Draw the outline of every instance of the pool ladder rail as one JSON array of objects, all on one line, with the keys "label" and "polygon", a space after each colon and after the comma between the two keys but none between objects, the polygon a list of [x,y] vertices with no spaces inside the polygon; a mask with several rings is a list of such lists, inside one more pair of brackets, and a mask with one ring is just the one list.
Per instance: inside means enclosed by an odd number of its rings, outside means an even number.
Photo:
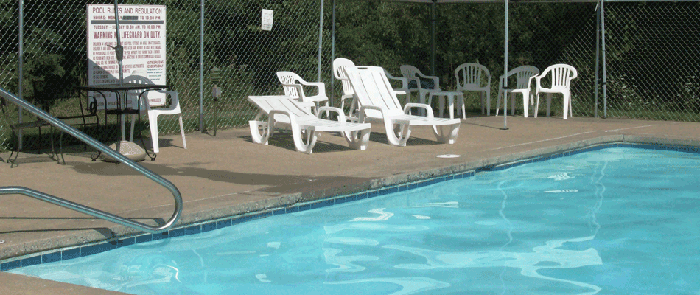
[{"label": "pool ladder rail", "polygon": [[61,130],[75,137],[114,159],[128,166],[169,190],[173,195],[175,202],[175,208],[173,214],[168,221],[161,225],[157,226],[153,226],[131,220],[106,212],[70,201],[48,194],[24,187],[16,186],[0,187],[0,195],[16,194],[20,194],[86,214],[98,218],[122,225],[130,228],[150,233],[158,233],[168,229],[177,222],[181,214],[183,207],[182,197],[178,189],[168,180],[129,159],[91,137],[45,112],[33,105],[1,88],[0,89],[0,96],[7,99]]}]

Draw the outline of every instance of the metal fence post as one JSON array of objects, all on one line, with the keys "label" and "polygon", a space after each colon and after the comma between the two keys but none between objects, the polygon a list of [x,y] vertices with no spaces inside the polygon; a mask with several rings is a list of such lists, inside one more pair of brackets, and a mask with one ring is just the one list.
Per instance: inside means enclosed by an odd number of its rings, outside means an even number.
[{"label": "metal fence post", "polygon": [[594,115],[597,119],[598,116],[599,98],[599,71],[600,49],[600,23],[601,19],[600,14],[600,7],[599,3],[596,7],[596,49],[595,70],[595,74],[594,97]]},{"label": "metal fence post", "polygon": [[200,7],[200,55],[199,80],[199,113],[199,129],[201,133],[205,132],[204,124],[203,109],[204,83],[203,79],[204,65],[203,57],[204,51],[204,42],[203,38],[204,34],[204,14],[205,4],[204,0],[201,0]]},{"label": "metal fence post", "polygon": [[323,9],[324,1],[322,0],[320,2],[320,14],[319,29],[319,33],[318,54],[318,77],[317,81],[322,82],[321,74],[322,74],[322,50],[323,28]]},{"label": "metal fence post", "polygon": [[605,30],[605,19],[604,4],[605,0],[601,0],[600,12],[601,16],[601,29],[602,49],[603,79],[602,85],[603,91],[603,117],[607,119],[607,84],[606,86],[607,81],[606,68],[607,67],[606,60],[606,53]]}]

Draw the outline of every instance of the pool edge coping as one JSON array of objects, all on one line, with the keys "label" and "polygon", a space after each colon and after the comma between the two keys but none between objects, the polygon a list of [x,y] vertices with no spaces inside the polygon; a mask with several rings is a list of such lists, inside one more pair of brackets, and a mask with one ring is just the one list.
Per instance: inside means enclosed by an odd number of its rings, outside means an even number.
[{"label": "pool edge coping", "polygon": [[3,250],[0,255],[14,252],[18,255],[0,257],[0,271],[6,271],[27,266],[73,259],[103,252],[134,244],[174,237],[196,234],[211,231],[251,220],[312,209],[370,198],[394,192],[413,189],[452,179],[469,177],[483,171],[498,170],[533,162],[546,160],[597,149],[628,145],[658,149],[669,149],[685,151],[700,152],[700,140],[663,138],[654,136],[646,136],[617,134],[540,148],[436,168],[369,180],[357,184],[312,191],[287,194],[258,201],[217,209],[192,213],[182,218],[174,228],[157,234],[146,234],[118,225],[108,228],[115,234],[109,238],[96,233],[95,238],[91,239],[79,234],[62,237],[60,242],[48,243],[44,240],[33,241],[11,246]]}]

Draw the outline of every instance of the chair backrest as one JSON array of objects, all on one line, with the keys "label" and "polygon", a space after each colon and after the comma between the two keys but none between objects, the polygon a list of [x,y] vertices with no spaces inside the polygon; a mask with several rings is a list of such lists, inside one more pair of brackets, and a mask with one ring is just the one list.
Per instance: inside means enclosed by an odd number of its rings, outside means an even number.
[{"label": "chair backrest", "polygon": [[[360,107],[365,106],[375,106],[384,109],[391,114],[403,114],[403,110],[394,90],[387,77],[383,68],[376,66],[368,67],[346,67],[346,73],[355,92]],[[380,111],[368,109],[365,113],[367,117],[374,118],[383,118]]]},{"label": "chair backrest", "polygon": [[403,76],[407,78],[414,78],[418,77],[419,74],[423,74],[414,66],[408,65],[401,65],[400,68],[400,70]]},{"label": "chair backrest", "polygon": [[[490,87],[491,75],[488,69],[484,66],[480,64],[476,63],[463,63],[455,69],[455,76],[457,84],[457,91],[468,90],[479,90],[488,87]],[[483,86],[482,85],[482,81],[486,80]]]},{"label": "chair backrest", "polygon": [[[147,77],[147,72],[143,70],[139,69],[134,71],[128,76],[124,78],[123,83],[130,83],[151,85],[156,84]],[[167,101],[167,96],[166,94],[154,91],[147,91],[142,97],[148,100],[148,106],[153,107],[165,106]],[[130,94],[127,98],[127,105],[131,105],[135,106],[139,95],[142,91],[138,91],[138,93],[132,92],[128,93]]]},{"label": "chair backrest", "polygon": [[[290,72],[276,72],[277,76],[281,84],[299,84],[297,82],[300,78],[296,73]],[[283,86],[284,94],[287,96],[294,98],[300,98],[304,96],[303,89],[300,94],[297,88],[289,86]]]},{"label": "chair backrest", "polygon": [[550,66],[543,71],[540,77],[544,77],[551,73],[551,88],[570,88],[570,81],[578,76],[576,69],[572,66],[567,64],[556,64],[551,66]]},{"label": "chair backrest", "polygon": [[348,59],[344,58],[336,58],[333,62],[333,69],[335,78],[342,82],[343,90],[343,95],[353,95],[354,93],[353,89],[347,76],[345,70],[346,67],[351,66],[355,66],[354,62]]},{"label": "chair backrest", "polygon": [[[520,66],[512,70],[507,73],[506,78],[515,75],[516,79],[516,87],[513,87],[509,84],[510,88],[523,89],[528,88],[529,84],[530,78],[539,74],[539,69],[533,66]],[[503,84],[503,81],[500,82]],[[503,85],[500,86],[503,87]]]}]

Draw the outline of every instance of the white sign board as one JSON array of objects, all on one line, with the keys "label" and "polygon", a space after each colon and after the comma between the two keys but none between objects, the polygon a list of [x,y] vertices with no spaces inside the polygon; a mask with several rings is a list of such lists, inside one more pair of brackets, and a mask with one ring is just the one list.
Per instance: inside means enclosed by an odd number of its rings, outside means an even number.
[{"label": "white sign board", "polygon": [[[155,84],[166,85],[166,7],[162,5],[119,5],[120,40],[124,50],[123,61],[123,77],[127,77],[135,71],[149,79]],[[113,4],[88,4],[87,9],[87,29],[88,85],[119,84],[119,69],[114,48],[116,44],[116,24]],[[156,105],[165,103],[164,97],[158,97],[158,93],[150,93],[148,99]],[[108,106],[112,109],[116,104],[116,98],[113,93],[106,92]],[[98,109],[105,109],[104,100],[98,98]],[[131,105],[132,101],[127,101],[127,105]],[[90,97],[96,94],[90,92]]]},{"label": "white sign board", "polygon": [[267,10],[263,9],[262,12],[262,25],[261,29],[264,30],[270,31],[272,29],[273,23],[273,10]]}]

